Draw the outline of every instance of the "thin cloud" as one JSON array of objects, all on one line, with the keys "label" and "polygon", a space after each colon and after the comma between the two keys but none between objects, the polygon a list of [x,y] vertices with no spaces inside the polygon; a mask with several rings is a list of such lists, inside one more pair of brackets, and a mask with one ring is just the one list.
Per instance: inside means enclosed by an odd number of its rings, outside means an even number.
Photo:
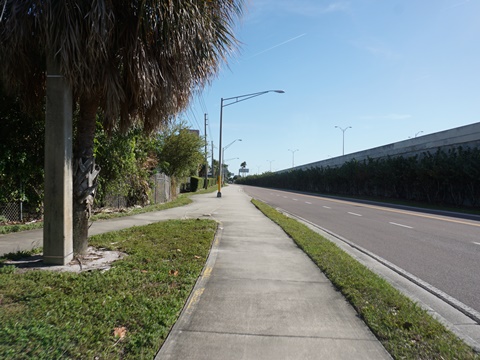
[{"label": "thin cloud", "polygon": [[325,6],[320,6],[316,3],[307,2],[297,2],[287,1],[282,3],[284,9],[288,12],[310,17],[315,16],[319,16],[332,13],[339,12],[344,12],[350,10],[350,3],[346,1],[335,1]]},{"label": "thin cloud", "polygon": [[389,113],[391,114],[383,115],[371,115],[361,116],[360,119],[363,120],[404,120],[412,118],[412,115],[408,114]]},{"label": "thin cloud", "polygon": [[282,42],[266,49],[259,52],[253,55],[246,59],[247,60],[251,59],[257,56],[267,52],[284,45],[300,38],[306,35],[306,33],[299,35]]},{"label": "thin cloud", "polygon": [[307,17],[317,17],[332,13],[349,11],[351,7],[349,1],[341,0],[333,1],[325,5],[318,4],[318,0],[298,0],[294,1],[290,0],[257,0],[252,3],[252,13],[250,14],[254,19],[258,19],[261,14],[265,15],[267,13],[271,15],[274,14],[295,14]]},{"label": "thin cloud", "polygon": [[397,60],[402,58],[402,54],[395,51],[389,45],[384,43],[376,38],[369,38],[365,39],[360,39],[351,41],[351,45],[363,51],[370,53],[371,55],[389,60]]},{"label": "thin cloud", "polygon": [[323,13],[328,13],[341,11],[345,11],[349,9],[350,8],[349,3],[345,2],[337,2],[329,4],[326,8],[321,9],[322,14]]},{"label": "thin cloud", "polygon": [[470,0],[466,0],[464,1],[458,2],[449,6],[445,7],[444,10],[447,10],[452,9],[457,7],[462,6],[470,2]]},{"label": "thin cloud", "polygon": [[364,49],[376,56],[385,57],[383,58],[394,59],[399,57],[399,55],[398,54],[392,51],[387,48],[383,47],[369,46],[365,46]]}]

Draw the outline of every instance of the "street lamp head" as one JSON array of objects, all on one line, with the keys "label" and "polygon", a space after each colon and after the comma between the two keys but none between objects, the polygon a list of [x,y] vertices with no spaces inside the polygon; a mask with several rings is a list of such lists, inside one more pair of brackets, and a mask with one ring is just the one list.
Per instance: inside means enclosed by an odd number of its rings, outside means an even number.
[{"label": "street lamp head", "polygon": [[273,90],[273,92],[280,93],[285,93],[285,91],[281,90]]}]

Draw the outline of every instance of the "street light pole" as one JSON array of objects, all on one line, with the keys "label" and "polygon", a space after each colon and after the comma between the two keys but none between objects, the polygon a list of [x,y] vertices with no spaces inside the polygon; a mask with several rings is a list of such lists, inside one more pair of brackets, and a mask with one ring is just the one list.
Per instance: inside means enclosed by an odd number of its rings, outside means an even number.
[{"label": "street light pole", "polygon": [[222,163],[218,165],[221,165],[221,169],[222,169],[220,173],[221,178],[220,178],[223,184],[223,169],[225,160],[224,159],[224,151],[234,143],[237,141],[242,141],[242,139],[237,139],[226,145],[222,150]]},{"label": "street light pole", "polygon": [[299,151],[299,149],[295,149],[295,150],[288,149],[288,151],[292,152],[292,169],[295,165],[294,164],[294,153],[297,151]]},{"label": "street light pole", "polygon": [[236,139],[230,143],[223,148],[223,151],[227,149],[234,143],[237,141],[242,141],[242,139]]},{"label": "street light pole", "polygon": [[205,112],[204,117],[204,122],[205,150],[205,164],[204,189],[207,189],[208,187],[208,164],[207,141],[207,115]]},{"label": "street light pole", "polygon": [[223,104],[224,100],[225,99],[221,98],[220,115],[220,126],[219,147],[219,157],[218,164],[219,168],[217,178],[217,189],[218,189],[217,193],[217,197],[221,197],[221,187],[222,171],[221,167],[222,153],[222,124]]},{"label": "street light pole", "polygon": [[[220,115],[220,125],[219,148],[219,167],[220,165],[219,174],[217,179],[218,185],[217,183],[218,188],[217,197],[221,197],[221,174],[222,168],[221,170],[222,158],[222,138],[223,108],[227,106],[235,104],[270,92],[283,93],[285,92],[282,90],[269,90],[265,91],[237,96],[228,98],[221,98]],[[224,102],[228,102],[225,105]]]},{"label": "street light pole", "polygon": [[271,166],[272,162],[276,161],[274,160],[268,160],[266,161],[270,163],[270,173],[272,171],[272,167]]},{"label": "street light pole", "polygon": [[342,128],[338,126],[335,126],[335,128],[337,128],[341,130],[343,134],[342,149],[342,155],[344,155],[344,144],[345,132],[349,129],[353,127],[350,126],[346,128]]}]

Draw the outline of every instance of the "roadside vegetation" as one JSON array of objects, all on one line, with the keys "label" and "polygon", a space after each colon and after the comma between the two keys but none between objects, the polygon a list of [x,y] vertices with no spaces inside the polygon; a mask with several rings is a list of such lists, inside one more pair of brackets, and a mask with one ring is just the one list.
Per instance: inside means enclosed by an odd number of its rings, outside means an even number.
[{"label": "roadside vegetation", "polygon": [[253,204],[274,222],[278,224],[317,265],[321,269],[334,285],[347,299],[394,359],[480,359],[480,355],[476,353],[425,311],[397,290],[386,281],[355,260],[331,242],[299,222],[282,214],[264,203],[257,200],[252,200]]},{"label": "roadside vegetation", "polygon": [[[107,213],[99,213],[92,216],[90,220],[95,221],[104,220],[121,217],[135,215],[148,212],[159,211],[175,207],[187,205],[192,202],[189,195],[196,195],[216,191],[217,187],[215,186],[211,186],[207,189],[198,190],[194,193],[187,193],[181,194],[175,199],[169,202],[165,203],[143,206],[145,207],[133,207],[129,208]],[[34,223],[26,224],[0,225],[0,234],[6,234],[16,232],[38,229],[39,228],[43,228],[43,221],[39,221]]]},{"label": "roadside vegetation", "polygon": [[[109,270],[73,273],[32,270],[23,273],[11,265],[1,266],[5,258],[0,258],[0,341],[0,359],[153,359],[179,315],[205,263],[216,229],[216,223],[211,220],[172,220],[95,236],[88,239],[91,245],[99,248],[124,252],[128,256],[114,262]],[[8,256],[14,258],[27,253]]]},{"label": "roadside vegetation", "polygon": [[242,184],[342,196],[349,196],[365,198],[382,199],[386,201],[401,201],[414,202],[422,204],[472,210],[478,213],[480,205],[480,169],[478,165],[480,158],[480,148],[457,148],[446,150],[439,149],[434,153],[426,152],[419,155],[407,157],[390,157],[358,161],[354,159],[346,162],[339,167],[318,167],[302,170],[300,169],[274,173],[270,172],[238,179],[237,182]]}]

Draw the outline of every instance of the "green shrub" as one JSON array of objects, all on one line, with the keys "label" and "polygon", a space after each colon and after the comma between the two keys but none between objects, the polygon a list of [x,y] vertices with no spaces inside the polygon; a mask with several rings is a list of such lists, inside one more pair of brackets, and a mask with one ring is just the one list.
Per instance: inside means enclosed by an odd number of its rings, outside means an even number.
[{"label": "green shrub", "polygon": [[200,189],[203,189],[204,187],[204,179],[200,177],[192,176],[190,179],[190,190],[191,192],[195,192]]}]

